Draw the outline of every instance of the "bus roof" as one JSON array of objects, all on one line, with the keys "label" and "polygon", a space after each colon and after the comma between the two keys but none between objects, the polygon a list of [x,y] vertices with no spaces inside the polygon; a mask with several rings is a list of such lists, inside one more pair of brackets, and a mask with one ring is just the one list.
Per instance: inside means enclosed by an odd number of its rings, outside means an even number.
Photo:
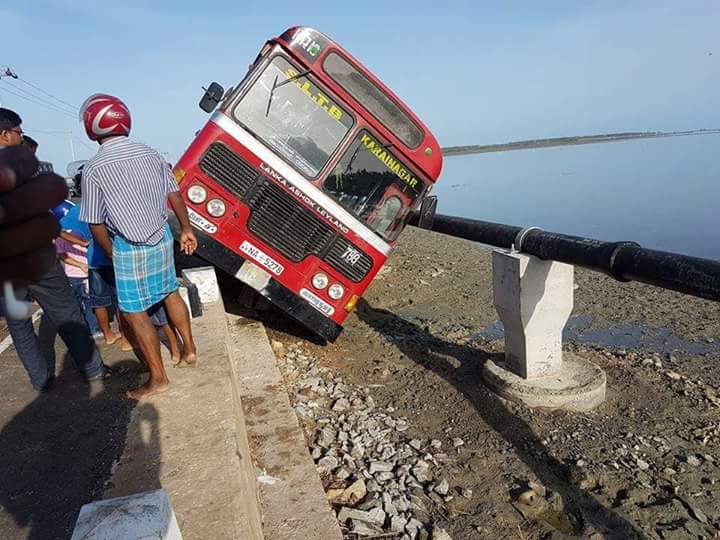
[{"label": "bus roof", "polygon": [[[324,34],[308,27],[297,26],[287,30],[274,40],[281,43],[300,61],[308,66],[327,85],[362,112],[364,117],[369,117],[380,127],[380,132],[394,144],[395,149],[399,151],[435,183],[440,174],[443,160],[440,147],[436,139],[422,121],[414,114],[412,110],[373,74],[348,52]],[[337,70],[335,78],[328,72],[327,58]],[[357,85],[355,94],[348,87],[348,83]],[[342,77],[342,82],[336,81]]]}]

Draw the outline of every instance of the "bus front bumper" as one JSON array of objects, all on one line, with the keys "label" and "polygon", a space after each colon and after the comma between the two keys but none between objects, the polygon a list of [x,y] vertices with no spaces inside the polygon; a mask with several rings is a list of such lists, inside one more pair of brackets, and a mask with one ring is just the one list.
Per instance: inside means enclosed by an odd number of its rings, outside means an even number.
[{"label": "bus front bumper", "polygon": [[[247,284],[280,309],[297,321],[327,341],[334,342],[342,331],[341,326],[325,316],[289,289],[271,277],[262,286],[243,280]],[[243,265],[250,265],[254,268],[258,268],[252,263],[232,251],[208,234],[195,228],[193,230],[198,242],[198,248],[194,255],[212,265],[237,278],[243,274]],[[180,228],[175,216],[171,212],[167,220],[177,241],[180,235]],[[176,264],[178,259],[187,257],[176,253]]]}]

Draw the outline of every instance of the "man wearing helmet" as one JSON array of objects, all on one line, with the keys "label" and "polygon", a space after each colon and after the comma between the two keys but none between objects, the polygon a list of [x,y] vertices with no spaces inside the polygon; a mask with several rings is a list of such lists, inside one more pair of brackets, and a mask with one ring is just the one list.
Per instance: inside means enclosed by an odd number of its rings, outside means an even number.
[{"label": "man wearing helmet", "polygon": [[182,337],[184,349],[179,365],[195,366],[196,352],[187,308],[179,293],[173,258],[173,237],[167,222],[168,201],[181,224],[180,248],[189,255],[196,249],[197,243],[190,224],[185,204],[178,192],[177,184],[165,161],[158,152],[145,145],[130,140],[131,119],[129,110],[119,98],[105,94],[96,94],[89,97],[81,107],[80,114],[88,137],[101,145],[99,151],[83,168],[80,219],[89,223],[94,239],[111,258],[114,266],[119,308],[128,324],[135,344],[141,351],[150,371],[149,380],[143,385],[127,394],[134,399],[142,399],[167,390],[169,381],[162,362],[158,335],[146,311],[162,301],[170,319]]},{"label": "man wearing helmet", "polygon": [[[89,380],[103,378],[111,372],[104,365],[64,271],[53,252],[44,257],[45,248],[39,249],[38,240],[48,242],[59,232],[57,221],[46,211],[37,213],[33,220],[28,221],[29,216],[14,215],[24,208],[48,208],[41,203],[47,196],[62,198],[67,194],[67,188],[59,177],[52,178],[46,173],[37,175],[38,163],[29,149],[22,147],[21,118],[14,112],[0,107],[0,162],[3,166],[0,176],[0,187],[7,183],[9,167],[13,169],[15,181],[24,181],[9,193],[3,193],[0,206],[0,242],[4,247],[2,257],[3,279],[18,280],[39,269],[43,272],[38,279],[23,289],[15,290],[20,297],[28,294],[43,307],[43,320],[56,329],[67,346],[78,369]],[[33,387],[42,392],[50,388],[55,377],[54,342],[41,342],[36,336],[31,319],[7,319],[8,327],[20,359],[28,374]],[[22,222],[24,227],[16,226],[16,239],[5,238],[5,228]],[[13,271],[12,261],[23,255],[25,262]],[[33,187],[42,188],[34,194]],[[0,312],[5,303],[0,300]],[[35,251],[31,256],[28,247]]]}]

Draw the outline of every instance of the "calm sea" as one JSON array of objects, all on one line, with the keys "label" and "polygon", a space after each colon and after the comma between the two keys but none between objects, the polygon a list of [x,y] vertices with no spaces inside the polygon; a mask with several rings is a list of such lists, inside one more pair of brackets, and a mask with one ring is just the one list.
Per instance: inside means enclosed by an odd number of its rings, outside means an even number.
[{"label": "calm sea", "polygon": [[550,231],[583,236],[609,241],[634,240],[647,247],[720,260],[720,135],[707,135],[528,150],[450,157],[446,158],[443,173],[435,191],[439,198],[439,212],[520,226],[538,226]]}]

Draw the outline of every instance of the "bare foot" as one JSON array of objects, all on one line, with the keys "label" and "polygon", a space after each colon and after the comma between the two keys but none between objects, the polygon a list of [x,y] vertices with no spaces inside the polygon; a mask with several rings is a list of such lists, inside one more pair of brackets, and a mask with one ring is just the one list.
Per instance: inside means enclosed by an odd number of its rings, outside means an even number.
[{"label": "bare foot", "polygon": [[161,393],[166,392],[169,388],[169,381],[159,382],[155,382],[150,380],[139,388],[127,392],[127,397],[131,399],[139,401]]},{"label": "bare foot", "polygon": [[105,340],[107,345],[112,345],[114,344],[122,338],[122,335],[118,333],[112,333],[108,335],[105,335]]},{"label": "bare foot", "polygon": [[172,355],[171,358],[171,362],[174,367],[177,367],[182,361],[182,359],[180,355]]},{"label": "bare foot", "polygon": [[134,350],[131,344],[124,337],[121,346],[121,350],[125,352],[129,352]]},{"label": "bare foot", "polygon": [[173,363],[174,367],[183,368],[192,368],[196,367],[197,363],[197,353],[187,353],[182,356],[178,362],[174,364]]}]

